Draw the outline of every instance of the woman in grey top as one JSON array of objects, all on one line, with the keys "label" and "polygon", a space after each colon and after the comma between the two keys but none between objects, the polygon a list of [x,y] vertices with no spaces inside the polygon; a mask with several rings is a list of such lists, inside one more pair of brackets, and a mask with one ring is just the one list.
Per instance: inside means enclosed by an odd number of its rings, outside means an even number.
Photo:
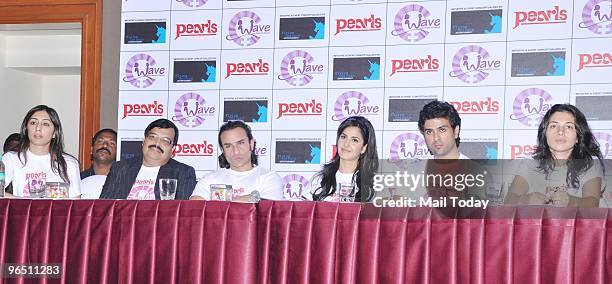
[{"label": "woman in grey top", "polygon": [[557,206],[582,207],[598,207],[601,194],[602,182],[604,174],[602,156],[599,146],[591,131],[584,114],[575,106],[568,104],[556,104],[545,114],[538,128],[538,145],[531,161],[516,162],[521,163],[506,198],[506,204],[525,204],[532,205],[551,204]]}]

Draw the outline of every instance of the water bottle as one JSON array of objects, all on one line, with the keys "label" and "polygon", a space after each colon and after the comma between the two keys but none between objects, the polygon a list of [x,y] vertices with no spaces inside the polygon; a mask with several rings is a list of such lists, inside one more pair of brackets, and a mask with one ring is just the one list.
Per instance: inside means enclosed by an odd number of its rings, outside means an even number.
[{"label": "water bottle", "polygon": [[5,167],[2,161],[2,156],[0,156],[0,197],[4,197],[5,195],[4,187],[5,185]]}]

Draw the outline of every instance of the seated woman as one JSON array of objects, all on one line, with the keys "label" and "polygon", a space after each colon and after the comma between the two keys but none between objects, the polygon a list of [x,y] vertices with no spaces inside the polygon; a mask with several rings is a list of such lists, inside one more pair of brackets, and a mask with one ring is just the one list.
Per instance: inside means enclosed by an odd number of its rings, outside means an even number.
[{"label": "seated woman", "polygon": [[372,124],[366,118],[359,116],[352,116],[343,121],[338,128],[336,141],[337,151],[332,160],[323,166],[322,170],[317,173],[310,184],[310,188],[303,198],[316,201],[341,201],[341,190],[344,197],[348,196],[352,200],[360,202],[365,202],[369,201],[374,197],[373,182],[373,178],[378,168],[378,158],[375,133]]},{"label": "seated woman", "polygon": [[79,186],[80,180],[79,165],[77,160],[64,152],[62,127],[57,113],[54,109],[44,105],[40,105],[31,109],[25,116],[20,129],[20,143],[16,152],[5,153],[2,159],[5,165],[5,172],[6,186],[12,182],[13,193],[6,196],[29,197],[31,188],[38,191],[44,189],[45,182],[65,182],[69,184],[68,197],[75,198],[80,196],[80,190]]},{"label": "seated woman", "polygon": [[[602,156],[599,146],[592,133],[585,117],[577,107],[567,104],[556,104],[545,114],[539,126],[537,138],[538,144],[532,161],[516,161],[520,167],[513,181],[506,198],[506,204],[525,204],[532,205],[551,204],[557,206],[584,207],[598,207],[601,194],[603,175],[603,167]],[[594,161],[593,157],[597,157],[598,161]]]}]

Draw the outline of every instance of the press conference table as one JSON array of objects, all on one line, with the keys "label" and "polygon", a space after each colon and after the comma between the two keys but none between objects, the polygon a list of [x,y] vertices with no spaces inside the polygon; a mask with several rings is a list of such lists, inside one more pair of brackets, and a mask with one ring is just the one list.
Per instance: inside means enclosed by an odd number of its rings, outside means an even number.
[{"label": "press conference table", "polygon": [[[435,208],[376,208],[369,204],[351,204],[300,202],[262,202],[256,205],[222,202],[184,201],[37,200],[1,199],[0,204],[0,263],[62,263],[63,274],[61,279],[44,279],[49,283],[612,283],[612,209],[586,209],[535,207],[492,207],[485,210],[455,210],[445,216]],[[27,283],[41,280],[21,278],[10,282]]]}]

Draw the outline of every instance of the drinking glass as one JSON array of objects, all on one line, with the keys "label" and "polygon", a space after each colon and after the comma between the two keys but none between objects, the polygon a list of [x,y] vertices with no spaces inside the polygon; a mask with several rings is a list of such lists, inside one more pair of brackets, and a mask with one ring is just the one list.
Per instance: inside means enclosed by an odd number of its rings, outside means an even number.
[{"label": "drinking glass", "polygon": [[177,179],[159,179],[159,184],[160,194],[161,200],[174,200],[175,198],[177,186]]}]

